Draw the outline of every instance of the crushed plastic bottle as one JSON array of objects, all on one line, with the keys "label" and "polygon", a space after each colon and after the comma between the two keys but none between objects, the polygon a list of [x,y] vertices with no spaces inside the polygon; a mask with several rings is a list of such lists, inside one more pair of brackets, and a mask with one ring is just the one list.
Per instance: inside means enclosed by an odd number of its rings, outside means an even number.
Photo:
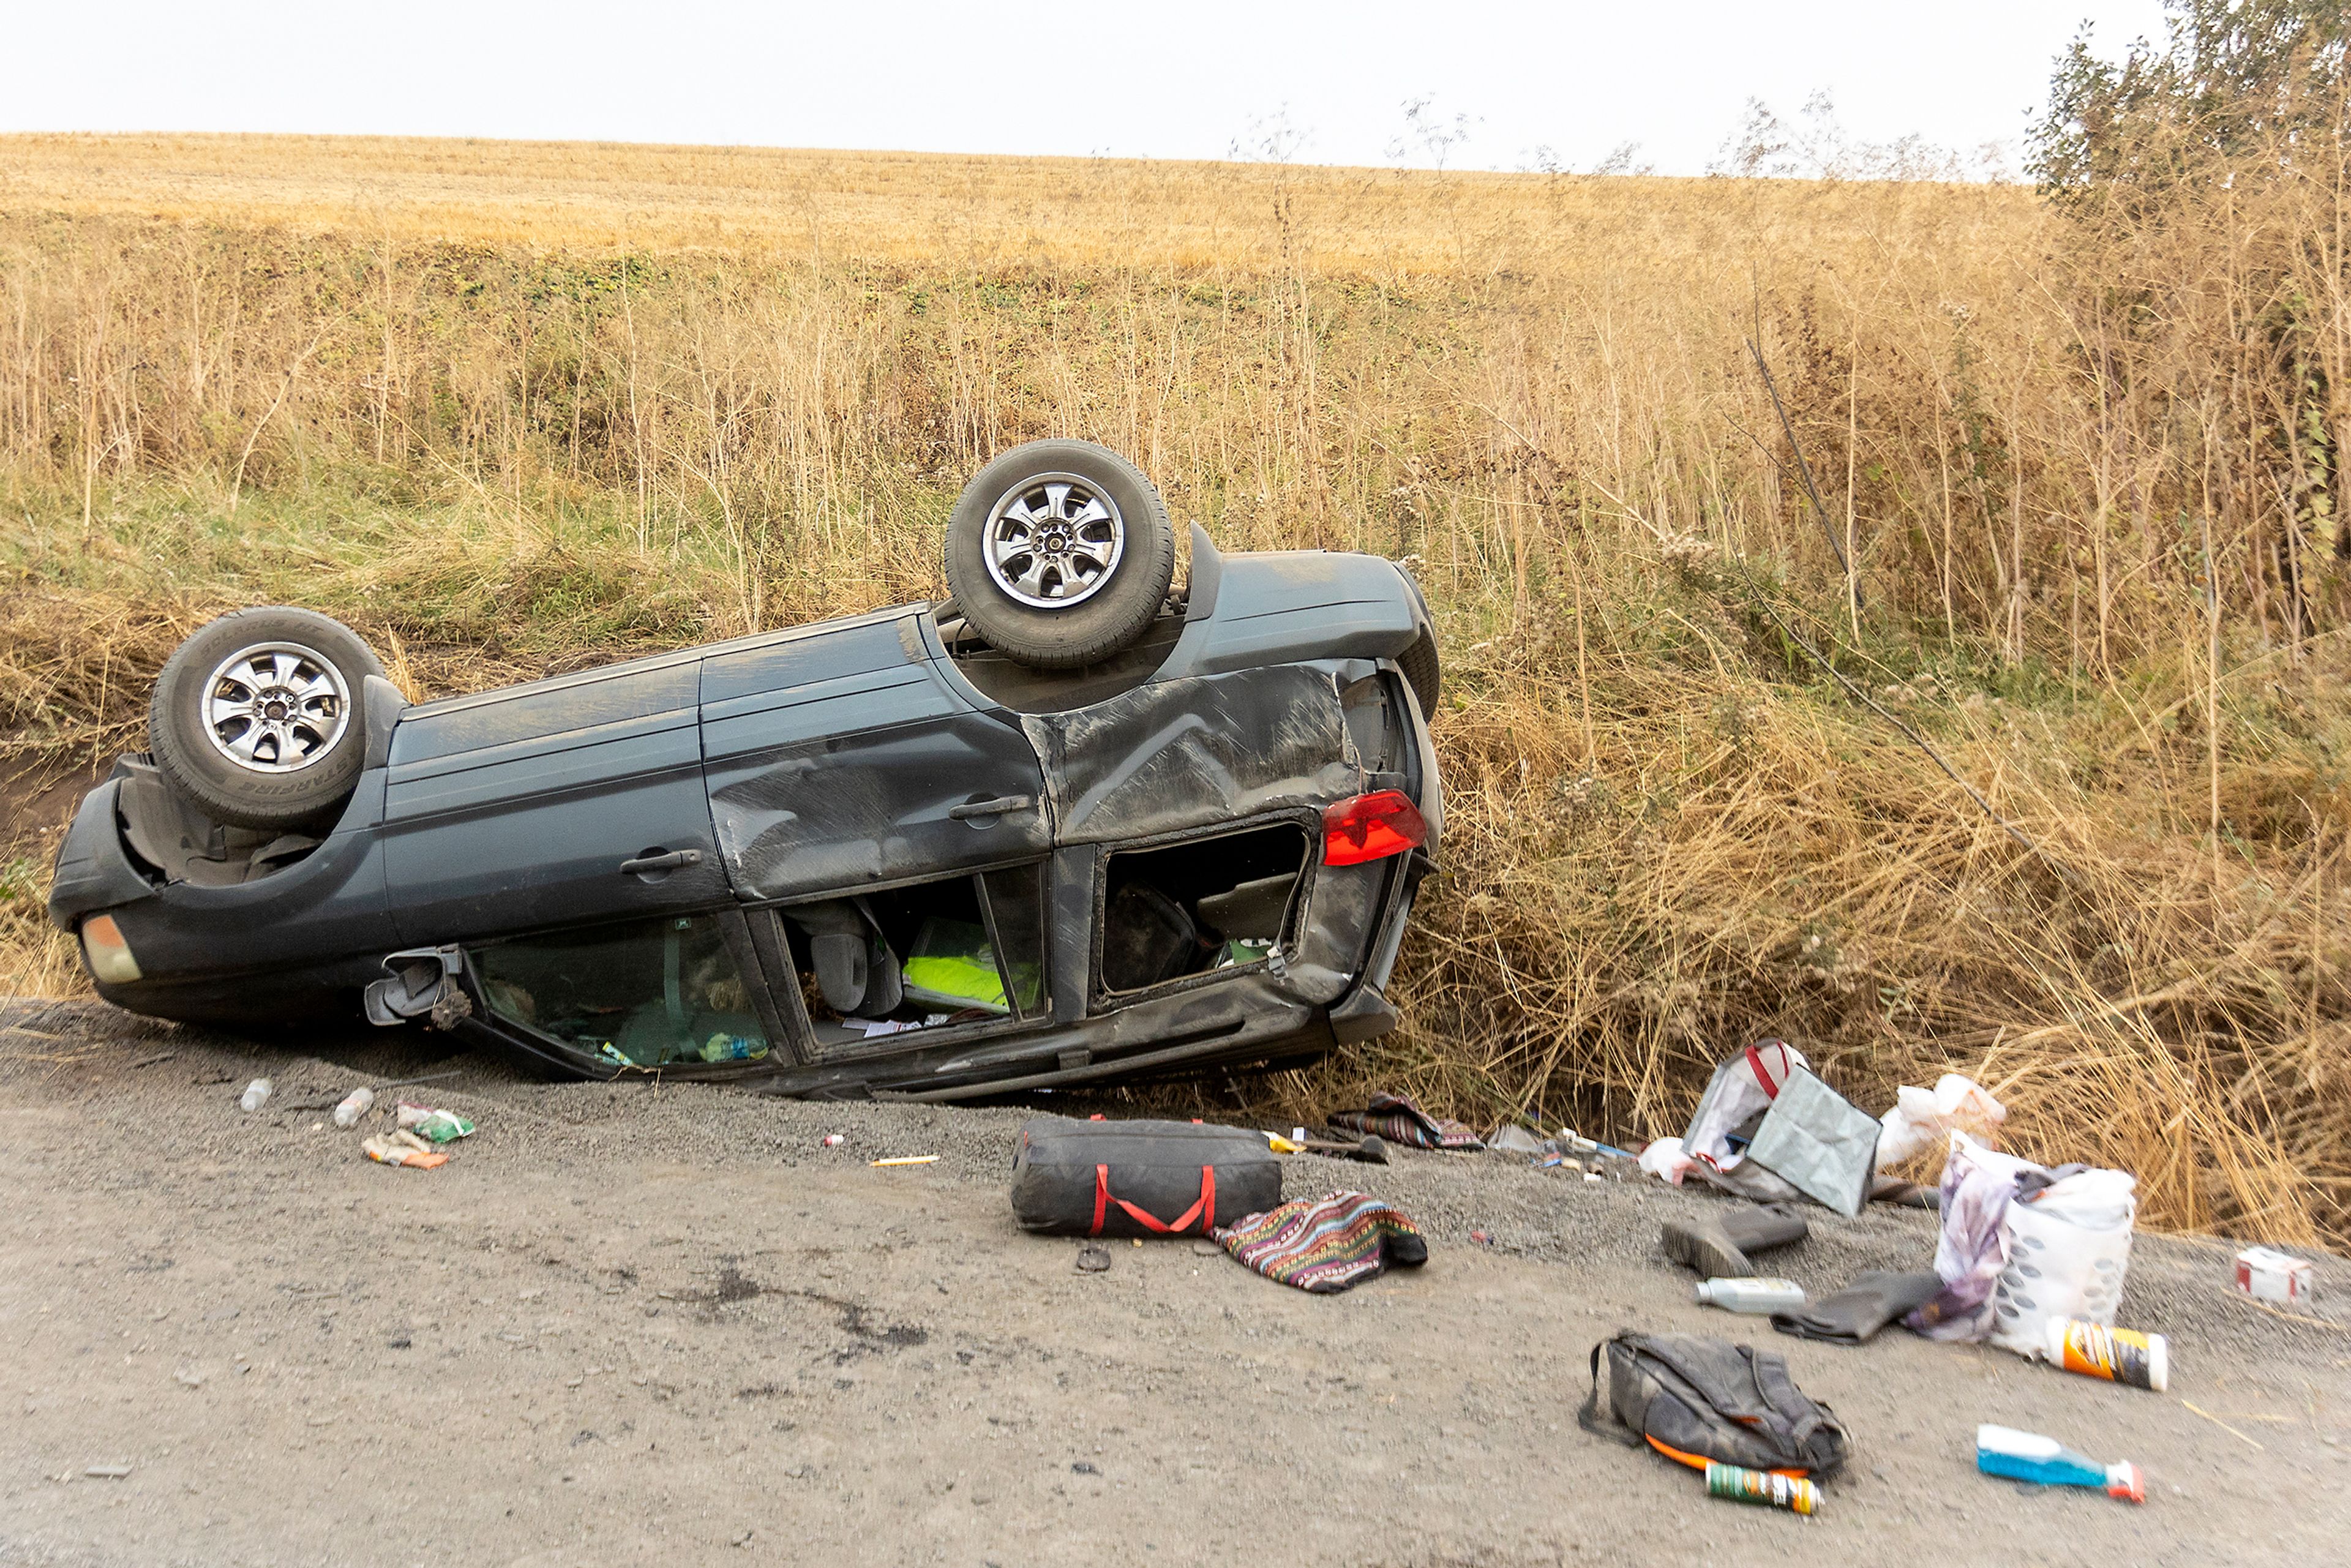
[{"label": "crushed plastic bottle", "polygon": [[1801,1312],[1806,1304],[1805,1291],[1794,1282],[1782,1278],[1713,1278],[1696,1283],[1693,1299],[1698,1303],[1713,1305],[1737,1313],[1761,1314]]},{"label": "crushed plastic bottle", "polygon": [[347,1129],[352,1127],[372,1108],[375,1092],[370,1088],[362,1086],[353,1091],[334,1108],[332,1119],[338,1128]]},{"label": "crushed plastic bottle", "polygon": [[2105,1467],[2046,1437],[1987,1423],[1977,1428],[1978,1463],[1980,1472],[2046,1485],[2061,1485],[2103,1489],[2109,1496],[2139,1504],[2145,1501],[2144,1472],[2128,1460]]},{"label": "crushed plastic bottle", "polygon": [[264,1106],[273,1092],[274,1085],[270,1079],[265,1077],[254,1080],[244,1092],[239,1102],[241,1109],[248,1113],[257,1112]]},{"label": "crushed plastic bottle", "polygon": [[722,1031],[711,1035],[698,1051],[699,1058],[705,1062],[763,1060],[768,1052],[766,1040],[727,1034]]}]

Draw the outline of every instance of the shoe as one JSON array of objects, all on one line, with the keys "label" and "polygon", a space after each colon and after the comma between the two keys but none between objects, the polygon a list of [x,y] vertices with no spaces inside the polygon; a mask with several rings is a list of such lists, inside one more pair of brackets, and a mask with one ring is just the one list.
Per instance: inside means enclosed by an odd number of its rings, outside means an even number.
[{"label": "shoe", "polygon": [[1758,1272],[1747,1254],[1803,1240],[1809,1233],[1804,1218],[1784,1204],[1740,1207],[1714,1219],[1667,1222],[1663,1228],[1661,1244],[1667,1256],[1706,1278],[1751,1277]]}]

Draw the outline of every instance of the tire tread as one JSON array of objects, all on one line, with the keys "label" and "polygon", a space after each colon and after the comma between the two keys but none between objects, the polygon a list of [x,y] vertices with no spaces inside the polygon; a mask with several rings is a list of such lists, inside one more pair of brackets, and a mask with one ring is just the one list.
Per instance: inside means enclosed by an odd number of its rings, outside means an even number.
[{"label": "tire tread", "polygon": [[[293,606],[261,606],[226,612],[193,632],[167,661],[157,677],[149,709],[149,751],[157,768],[173,789],[217,822],[246,829],[288,829],[312,821],[341,804],[355,782],[367,751],[363,679],[384,674],[381,663],[353,631],[329,617]],[[208,664],[243,641],[301,641],[335,663],[345,682],[351,708],[345,731],[332,754],[310,769],[289,775],[214,776],[197,760],[205,757],[202,733],[183,727],[179,708],[195,695],[186,688],[209,673]]]}]

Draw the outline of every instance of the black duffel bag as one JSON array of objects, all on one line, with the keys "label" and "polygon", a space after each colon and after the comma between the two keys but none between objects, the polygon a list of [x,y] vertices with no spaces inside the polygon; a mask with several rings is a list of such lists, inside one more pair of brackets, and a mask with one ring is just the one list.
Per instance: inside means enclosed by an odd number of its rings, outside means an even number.
[{"label": "black duffel bag", "polygon": [[1205,1235],[1211,1228],[1274,1207],[1281,1201],[1281,1166],[1262,1134],[1219,1125],[1158,1121],[1082,1121],[1050,1116],[1029,1120],[1022,1128],[1010,1194],[1017,1222],[1025,1229],[1041,1233],[1117,1237]]}]

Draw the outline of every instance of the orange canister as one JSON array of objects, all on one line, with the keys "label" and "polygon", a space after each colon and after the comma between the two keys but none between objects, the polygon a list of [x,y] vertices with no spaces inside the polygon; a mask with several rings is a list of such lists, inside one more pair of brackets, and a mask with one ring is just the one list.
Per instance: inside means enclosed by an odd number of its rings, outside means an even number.
[{"label": "orange canister", "polygon": [[2067,1371],[2159,1392],[2164,1391],[2168,1382],[2168,1343],[2164,1335],[2115,1328],[2081,1320],[2052,1318],[2047,1324],[2046,1359]]}]

